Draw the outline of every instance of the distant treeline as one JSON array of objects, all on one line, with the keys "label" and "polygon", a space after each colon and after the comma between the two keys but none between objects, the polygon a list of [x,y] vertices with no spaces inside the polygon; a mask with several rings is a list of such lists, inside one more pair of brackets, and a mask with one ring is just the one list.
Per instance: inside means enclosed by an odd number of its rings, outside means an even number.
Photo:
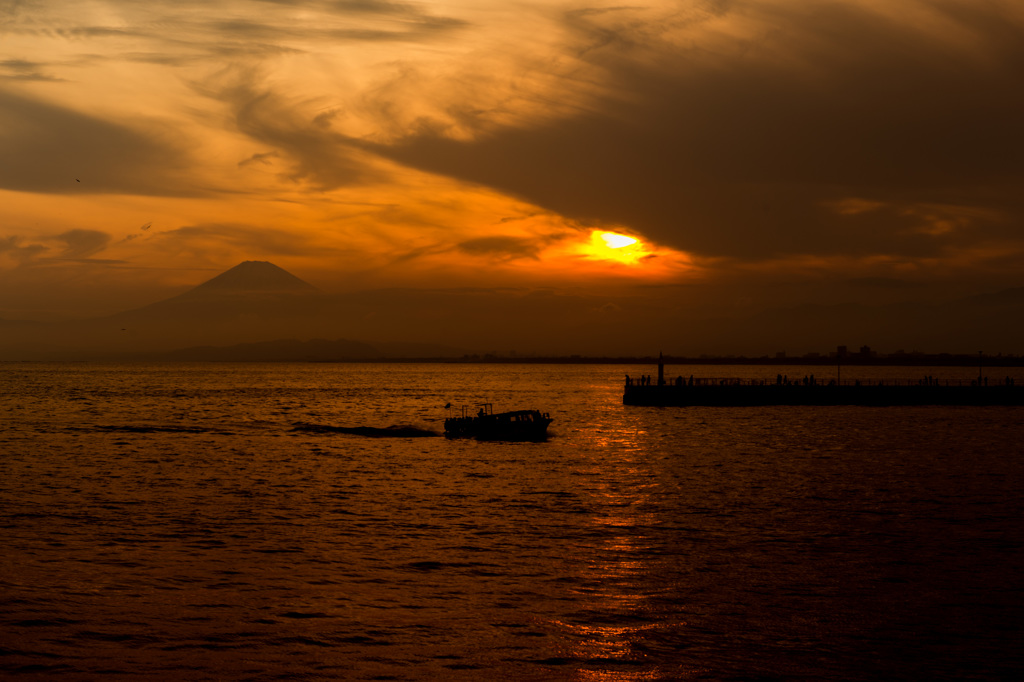
[{"label": "distant treeline", "polygon": [[[791,365],[856,366],[961,366],[976,367],[980,364],[990,367],[1011,367],[1024,366],[1024,356],[1008,355],[991,355],[906,353],[881,356],[862,357],[854,354],[838,358],[834,356],[812,355],[785,357],[751,357],[741,356],[719,357],[703,356],[699,357],[663,356],[663,362],[667,365],[754,365],[777,366]],[[500,356],[487,354],[479,355],[472,354],[456,359],[433,360],[443,362],[549,364],[658,364],[658,356],[631,357],[589,357],[580,355],[540,357]],[[415,360],[396,360],[400,362],[431,362],[430,358]]]},{"label": "distant treeline", "polygon": [[[80,359],[125,359],[212,362],[333,362],[356,363],[463,363],[546,364],[608,364],[657,365],[658,356],[587,356],[578,354],[553,356],[531,356],[495,353],[468,353],[463,349],[431,344],[404,343],[374,344],[343,339],[328,340],[318,339],[302,341],[291,338],[226,346],[199,346],[158,353]],[[666,365],[750,365],[773,366],[799,365],[848,366],[964,366],[1014,367],[1024,366],[1024,356],[1001,354],[968,354],[901,352],[882,354],[865,348],[858,352],[821,354],[811,353],[800,356],[788,356],[781,353],[771,356],[704,356],[694,357],[667,355],[663,359]]]}]

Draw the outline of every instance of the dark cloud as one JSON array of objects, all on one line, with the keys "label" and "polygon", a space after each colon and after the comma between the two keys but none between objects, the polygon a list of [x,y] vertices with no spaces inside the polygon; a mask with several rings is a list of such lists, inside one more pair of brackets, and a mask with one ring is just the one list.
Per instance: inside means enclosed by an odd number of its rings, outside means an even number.
[{"label": "dark cloud", "polygon": [[849,284],[856,287],[863,287],[873,289],[899,290],[920,288],[921,284],[899,279],[886,277],[861,277],[848,280]]},{"label": "dark cloud", "polygon": [[[276,40],[289,39],[303,39],[319,37],[325,39],[349,41],[364,41],[368,42],[406,40],[420,33],[421,24],[413,30],[393,30],[366,28],[331,28],[300,26],[291,27],[251,20],[217,21],[209,27],[218,35],[229,40],[263,41],[256,51],[263,53],[278,51],[289,51],[285,48],[272,43]],[[218,53],[224,53],[227,49],[233,53],[253,48],[246,43],[212,45],[212,50]]]},{"label": "dark cloud", "polygon": [[145,32],[133,29],[121,28],[115,28],[103,26],[82,26],[66,29],[62,28],[54,29],[54,33],[63,37],[74,38],[95,38],[118,37],[136,37],[145,35]]},{"label": "dark cloud", "polygon": [[418,14],[421,12],[415,6],[407,3],[399,3],[376,0],[331,0],[326,4],[331,8],[343,12],[362,12],[378,14]]},{"label": "dark cloud", "polygon": [[249,160],[254,161],[269,159],[271,154],[280,154],[291,161],[293,169],[287,176],[293,181],[306,180],[323,189],[331,189],[373,179],[375,175],[363,157],[363,153],[340,136],[325,134],[322,123],[304,118],[291,109],[287,102],[274,93],[242,85],[220,90],[213,95],[226,102],[234,112],[237,128],[248,137],[278,151],[260,155]]},{"label": "dark cloud", "polygon": [[[472,141],[448,139],[425,129],[395,145],[375,147],[381,153],[412,166],[496,187],[573,218],[631,226],[660,242],[700,254],[760,258],[796,253],[933,255],[1009,232],[1020,239],[1024,207],[1019,190],[1024,168],[1024,44],[1020,23],[996,4],[927,3],[939,18],[955,19],[960,34],[949,37],[909,23],[898,23],[861,5],[815,4],[812,12],[797,3],[733,3],[743,20],[757,25],[756,40],[726,40],[700,47],[660,38],[648,24],[632,24],[617,14],[571,14],[565,21],[576,37],[578,54],[606,74],[611,85],[606,95],[575,117],[538,126],[484,130]],[[874,212],[844,213],[834,207],[846,199],[875,200],[886,208]],[[943,214],[958,216],[949,229],[932,229]],[[943,207],[925,216],[922,206]]]},{"label": "dark cloud", "polygon": [[[13,258],[21,266],[26,267],[30,266],[51,265],[58,262],[75,262],[95,264],[115,264],[123,261],[99,259],[93,258],[104,251],[111,243],[112,239],[110,235],[102,231],[87,229],[72,229],[58,235],[31,239],[20,236],[11,236],[0,238],[0,255],[6,255]],[[59,250],[55,254],[54,242]]]},{"label": "dark cloud", "polygon": [[44,73],[43,68],[48,65],[40,63],[18,59],[11,59],[7,60],[0,60],[0,80],[39,81],[57,82],[63,80],[54,76]]},{"label": "dark cloud", "polygon": [[408,13],[412,8],[409,4],[388,2],[379,0],[258,0],[262,2],[268,4],[317,8],[330,8],[350,12],[359,12],[383,14],[388,14],[397,12]]},{"label": "dark cloud", "polygon": [[443,25],[465,25],[461,20],[433,15],[424,9],[429,6],[424,3],[412,3],[390,2],[382,0],[260,0],[270,4],[307,7],[332,11],[342,15],[373,15],[389,17],[412,18],[421,20],[426,24],[436,23]]},{"label": "dark cloud", "polygon": [[177,254],[191,254],[197,262],[215,262],[240,252],[249,254],[253,258],[265,257],[275,255],[286,256],[290,255],[307,256],[311,248],[308,241],[297,237],[295,232],[278,229],[227,223],[209,223],[186,226],[151,235],[150,240],[162,250]]},{"label": "dark cloud", "polygon": [[464,241],[457,246],[459,250],[472,255],[482,255],[513,259],[520,258],[537,258],[539,250],[538,242],[521,238],[506,236],[490,236]]},{"label": "dark cloud", "polygon": [[207,53],[192,60],[200,63],[210,57],[245,60],[249,58],[257,59],[290,54],[299,54],[301,50],[265,41],[258,41],[243,35],[237,36],[237,40],[221,42],[211,45],[203,45],[202,47]]},{"label": "dark cloud", "polygon": [[110,192],[155,195],[182,195],[194,193],[181,179],[186,164],[182,152],[159,135],[83,115],[72,110],[30,99],[0,90],[0,159],[0,188],[19,191],[59,193]]},{"label": "dark cloud", "polygon": [[239,167],[243,167],[255,164],[267,164],[272,163],[273,160],[278,158],[281,156],[276,152],[266,152],[264,153],[255,153],[250,157],[238,163]]},{"label": "dark cloud", "polygon": [[111,236],[101,231],[85,229],[74,229],[61,234],[57,238],[66,244],[60,258],[67,259],[83,259],[88,258],[104,250],[110,244]]},{"label": "dark cloud", "polygon": [[188,55],[172,54],[161,52],[131,52],[119,54],[116,58],[139,63],[160,65],[163,66],[181,66],[195,61],[199,58],[195,55]]},{"label": "dark cloud", "polygon": [[5,237],[0,237],[0,255],[5,255],[10,257],[20,264],[24,265],[31,262],[46,252],[47,248],[40,244],[23,244],[23,238],[17,236],[9,236]]},{"label": "dark cloud", "polygon": [[[371,0],[341,0],[333,2],[292,2],[277,0],[262,0],[276,5],[305,6],[334,14],[339,17],[350,17],[364,24],[370,21],[372,26],[358,25],[342,28],[326,25],[295,24],[265,21],[259,18],[224,20],[215,21],[209,25],[218,35],[271,42],[283,39],[293,38],[305,41],[321,39],[367,42],[428,40],[435,36],[468,26],[466,21],[453,17],[435,15],[414,4],[383,2],[375,2]],[[380,29],[372,25],[377,20],[385,21]]]}]

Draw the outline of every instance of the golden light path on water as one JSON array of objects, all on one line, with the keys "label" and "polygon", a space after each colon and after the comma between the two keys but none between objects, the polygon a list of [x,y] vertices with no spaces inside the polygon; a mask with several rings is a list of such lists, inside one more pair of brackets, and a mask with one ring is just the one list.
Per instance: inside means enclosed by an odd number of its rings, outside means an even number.
[{"label": "golden light path on water", "polygon": [[[574,672],[573,679],[601,682],[628,682],[663,678],[663,671],[630,669],[637,664],[638,653],[644,649],[643,642],[653,636],[659,625],[644,616],[651,606],[650,575],[659,572],[658,562],[650,560],[653,539],[643,529],[657,527],[661,520],[647,509],[654,507],[660,487],[653,472],[642,462],[647,431],[638,427],[587,434],[586,438],[598,452],[613,449],[620,454],[613,460],[591,460],[581,468],[580,474],[601,472],[598,485],[591,493],[595,499],[593,508],[607,510],[590,518],[594,534],[604,537],[599,542],[600,551],[579,561],[581,583],[576,592],[588,602],[584,610],[591,616],[553,621],[553,625],[571,634],[572,645],[565,651],[565,659],[605,663],[599,667],[579,667]],[[638,243],[637,239],[614,233],[594,233],[594,240],[606,242],[609,248],[619,248]],[[616,474],[610,477],[606,467],[614,465]]]}]

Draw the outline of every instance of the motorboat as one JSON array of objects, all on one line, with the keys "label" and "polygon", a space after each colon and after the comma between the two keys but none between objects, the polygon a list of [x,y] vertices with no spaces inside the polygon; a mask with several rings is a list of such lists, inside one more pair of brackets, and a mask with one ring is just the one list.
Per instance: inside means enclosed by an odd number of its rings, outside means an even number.
[{"label": "motorboat", "polygon": [[491,403],[481,404],[475,415],[463,406],[461,416],[449,416],[444,423],[444,433],[447,438],[474,438],[478,440],[499,441],[544,441],[547,437],[547,427],[553,421],[549,414],[534,410],[518,410],[495,413]]}]

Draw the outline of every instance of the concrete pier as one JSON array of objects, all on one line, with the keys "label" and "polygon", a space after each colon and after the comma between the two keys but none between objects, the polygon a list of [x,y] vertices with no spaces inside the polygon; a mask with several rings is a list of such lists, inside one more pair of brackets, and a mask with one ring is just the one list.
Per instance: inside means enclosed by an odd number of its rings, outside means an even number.
[{"label": "concrete pier", "polygon": [[1024,405],[1024,387],[1019,388],[1010,383],[996,385],[892,384],[877,383],[831,384],[780,383],[737,380],[699,381],[692,383],[688,381],[658,385],[643,385],[629,384],[624,387],[623,404],[639,406],[757,406],[780,405],[852,405],[875,406],[919,405]]}]

